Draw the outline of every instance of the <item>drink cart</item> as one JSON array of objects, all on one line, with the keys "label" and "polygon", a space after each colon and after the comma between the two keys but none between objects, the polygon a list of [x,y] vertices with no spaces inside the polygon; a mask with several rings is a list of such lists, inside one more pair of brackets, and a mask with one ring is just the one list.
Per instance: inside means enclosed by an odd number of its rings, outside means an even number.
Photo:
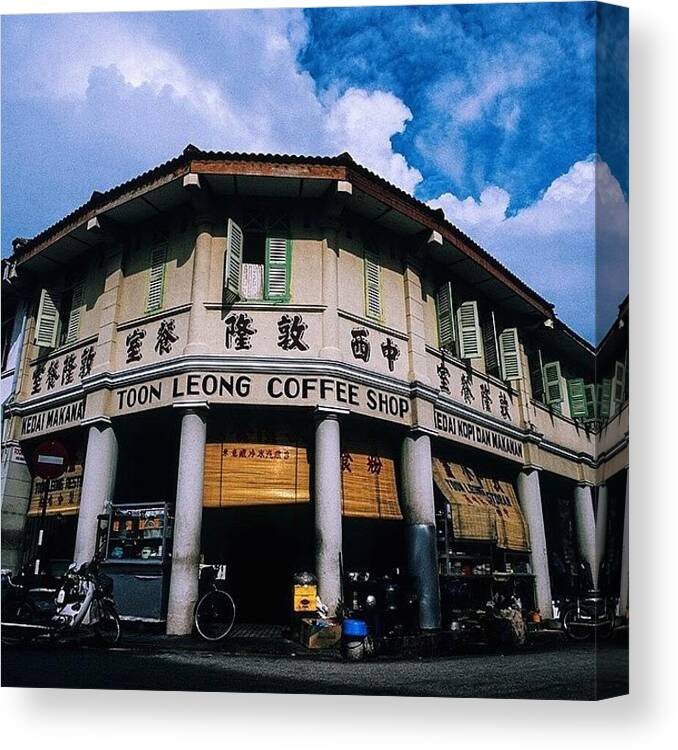
[{"label": "drink cart", "polygon": [[99,537],[98,548],[104,550],[104,561],[101,568],[114,580],[115,599],[122,619],[155,622],[164,621],[166,613],[173,531],[173,507],[167,503],[147,503],[114,504],[107,514],[99,516]]}]

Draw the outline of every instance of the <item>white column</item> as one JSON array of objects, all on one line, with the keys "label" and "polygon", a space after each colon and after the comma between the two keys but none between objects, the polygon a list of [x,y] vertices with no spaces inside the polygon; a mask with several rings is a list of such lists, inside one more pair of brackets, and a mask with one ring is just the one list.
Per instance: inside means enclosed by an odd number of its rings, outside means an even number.
[{"label": "white column", "polygon": [[534,469],[525,469],[518,474],[517,481],[517,490],[520,504],[529,529],[531,551],[530,560],[533,573],[535,577],[535,587],[536,605],[543,619],[553,619],[553,609],[546,540],[540,488],[539,472]]},{"label": "white column", "polygon": [[597,503],[595,525],[596,570],[598,577],[600,581],[601,567],[605,555],[608,517],[608,489],[606,484],[603,484],[598,487],[597,494]]},{"label": "white column", "polygon": [[629,530],[630,516],[629,493],[629,474],[627,469],[626,483],[623,534],[621,567],[620,579],[619,615],[624,618],[628,618],[629,608]]},{"label": "white column", "polygon": [[403,492],[403,512],[407,530],[408,568],[416,586],[419,606],[419,625],[422,630],[435,630],[441,627],[441,618],[433,481],[430,437],[423,433],[412,433],[406,435],[403,441],[401,451],[401,484]]},{"label": "white column", "polygon": [[322,347],[320,354],[321,358],[337,360],[341,358],[339,343],[338,298],[338,256],[339,252],[338,243],[338,221],[324,225],[325,237],[322,244],[322,302],[325,307],[322,318],[322,330],[323,334]]},{"label": "white column", "polygon": [[191,634],[193,625],[193,609],[197,601],[202,513],[204,460],[206,437],[206,416],[204,408],[185,408],[181,420],[181,428],[173,545],[167,619],[167,634],[174,635]]},{"label": "white column", "polygon": [[198,232],[194,249],[193,274],[192,278],[191,299],[192,306],[189,317],[188,338],[184,351],[185,355],[206,353],[209,348],[205,340],[206,328],[206,311],[205,306],[209,293],[209,285],[211,261],[211,224],[206,217],[198,217]]},{"label": "white column", "polygon": [[408,360],[409,364],[408,375],[409,380],[429,384],[427,368],[426,339],[426,334],[424,314],[424,308],[422,300],[421,271],[419,266],[408,262],[405,268],[404,275],[405,307],[408,338]]},{"label": "white column", "polygon": [[105,512],[113,497],[116,476],[118,453],[118,445],[115,432],[109,421],[101,421],[89,427],[75,546],[74,561],[79,564],[90,561],[95,553],[98,522],[98,516]]},{"label": "white column", "polygon": [[579,484],[575,487],[574,497],[575,523],[580,560],[589,564],[592,576],[593,588],[597,590],[598,580],[598,573],[596,567],[596,530],[591,487],[587,485]]},{"label": "white column", "polygon": [[340,426],[337,414],[318,412],[315,429],[315,469],[314,474],[315,506],[316,573],[318,580],[318,590],[321,600],[328,608],[331,616],[336,615],[337,604],[341,598],[342,536],[342,503],[341,470]]}]

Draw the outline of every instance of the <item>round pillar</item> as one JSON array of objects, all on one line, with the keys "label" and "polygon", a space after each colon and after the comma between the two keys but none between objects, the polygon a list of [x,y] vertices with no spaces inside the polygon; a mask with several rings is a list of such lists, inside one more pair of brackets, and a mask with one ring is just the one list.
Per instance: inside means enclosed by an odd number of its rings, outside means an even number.
[{"label": "round pillar", "polygon": [[535,577],[535,591],[536,605],[543,619],[553,619],[553,609],[546,540],[540,486],[539,472],[534,469],[526,469],[519,473],[517,479],[517,491],[520,504],[527,523],[530,537],[530,560],[532,572]]},{"label": "round pillar", "polygon": [[98,526],[98,516],[104,512],[113,497],[116,476],[118,453],[118,444],[114,429],[108,421],[102,421],[90,426],[88,435],[74,554],[74,561],[78,564],[91,561],[96,551],[96,542]]},{"label": "round pillar", "polygon": [[342,500],[340,427],[338,416],[333,413],[318,412],[315,428],[315,469],[314,473],[315,507],[316,574],[318,581],[318,592],[321,600],[328,607],[330,616],[334,616],[341,598],[342,584],[341,577],[342,557]]},{"label": "round pillar", "polygon": [[167,618],[167,635],[190,635],[193,627],[193,610],[197,600],[200,553],[200,544],[202,513],[203,476],[206,434],[206,415],[203,409],[186,408],[181,417],[181,428],[172,559]]},{"label": "round pillar", "polygon": [[596,528],[591,487],[587,485],[580,484],[575,487],[574,496],[575,523],[579,554],[582,562],[586,563],[590,566],[593,589],[597,589],[598,583],[598,577],[596,547]]},{"label": "round pillar", "polygon": [[408,562],[408,569],[415,583],[419,609],[419,625],[422,630],[438,630],[441,626],[441,617],[436,534],[431,448],[430,437],[423,433],[409,433],[403,440],[401,451],[401,482],[403,493],[403,512],[406,523]]}]

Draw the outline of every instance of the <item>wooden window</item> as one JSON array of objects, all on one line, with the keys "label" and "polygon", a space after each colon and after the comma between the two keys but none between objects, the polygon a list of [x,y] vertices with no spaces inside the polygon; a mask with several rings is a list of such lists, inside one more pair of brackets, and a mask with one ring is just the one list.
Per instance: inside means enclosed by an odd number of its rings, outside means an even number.
[{"label": "wooden window", "polygon": [[451,282],[445,282],[438,290],[436,294],[436,302],[439,348],[451,351],[453,349],[455,340],[455,327],[452,288]]},{"label": "wooden window", "polygon": [[481,334],[478,311],[478,305],[476,301],[468,301],[461,303],[457,311],[458,338],[459,340],[459,356],[463,359],[468,359],[483,358],[483,353],[482,338]]},{"label": "wooden window", "polygon": [[40,299],[36,321],[35,334],[35,342],[38,346],[52,348],[56,346],[60,319],[59,313],[60,301],[60,295],[49,289],[42,289]]},{"label": "wooden window", "polygon": [[586,384],[586,397],[587,417],[587,421],[596,421],[598,417],[599,391],[600,387],[593,384]]},{"label": "wooden window", "polygon": [[568,396],[570,408],[570,416],[576,420],[585,420],[588,416],[587,401],[587,397],[584,380],[580,378],[575,379],[568,379],[567,384]]},{"label": "wooden window", "polygon": [[230,218],[228,222],[227,232],[226,253],[224,267],[224,300],[227,304],[231,304],[241,298],[241,279],[243,248],[243,233],[240,227]]},{"label": "wooden window", "polygon": [[502,375],[502,378],[507,381],[519,380],[523,378],[523,373],[518,334],[517,328],[510,328],[503,330],[499,338],[499,345]]},{"label": "wooden window", "polygon": [[559,361],[546,363],[543,368],[544,377],[545,397],[546,404],[550,406],[555,411],[560,413],[562,409],[562,403],[564,399],[561,370]]},{"label": "wooden window", "polygon": [[80,321],[84,295],[84,278],[76,283],[71,291],[70,305],[68,310],[64,319],[65,325],[65,343],[69,344],[78,340]]},{"label": "wooden window", "polygon": [[491,310],[489,315],[485,316],[481,322],[486,373],[498,377],[502,377],[498,336],[497,338],[496,322],[494,312]]},{"label": "wooden window", "polygon": [[273,237],[266,237],[265,273],[265,299],[273,301],[289,301],[290,295],[291,240],[285,238]]},{"label": "wooden window", "polygon": [[615,364],[614,376],[612,380],[611,388],[612,400],[614,407],[613,415],[620,412],[625,400],[626,382],[626,367],[624,363],[616,361]]},{"label": "wooden window", "polygon": [[600,385],[599,402],[598,414],[601,420],[609,420],[611,413],[612,380],[609,378],[603,378]]},{"label": "wooden window", "polygon": [[381,272],[378,251],[371,248],[364,251],[364,276],[366,307],[366,316],[379,320],[382,318],[381,285]]},{"label": "wooden window", "polygon": [[154,247],[151,252],[149,277],[147,295],[146,312],[150,313],[159,310],[163,308],[165,278],[165,274],[167,255],[167,247],[165,244]]}]

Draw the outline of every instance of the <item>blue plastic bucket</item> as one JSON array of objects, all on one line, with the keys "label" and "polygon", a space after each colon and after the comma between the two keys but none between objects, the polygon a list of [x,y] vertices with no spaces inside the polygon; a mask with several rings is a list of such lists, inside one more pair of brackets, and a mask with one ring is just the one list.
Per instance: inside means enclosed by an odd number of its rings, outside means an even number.
[{"label": "blue plastic bucket", "polygon": [[346,637],[359,638],[365,638],[368,634],[367,626],[365,621],[354,619],[347,619],[343,621],[342,628],[342,635]]}]

